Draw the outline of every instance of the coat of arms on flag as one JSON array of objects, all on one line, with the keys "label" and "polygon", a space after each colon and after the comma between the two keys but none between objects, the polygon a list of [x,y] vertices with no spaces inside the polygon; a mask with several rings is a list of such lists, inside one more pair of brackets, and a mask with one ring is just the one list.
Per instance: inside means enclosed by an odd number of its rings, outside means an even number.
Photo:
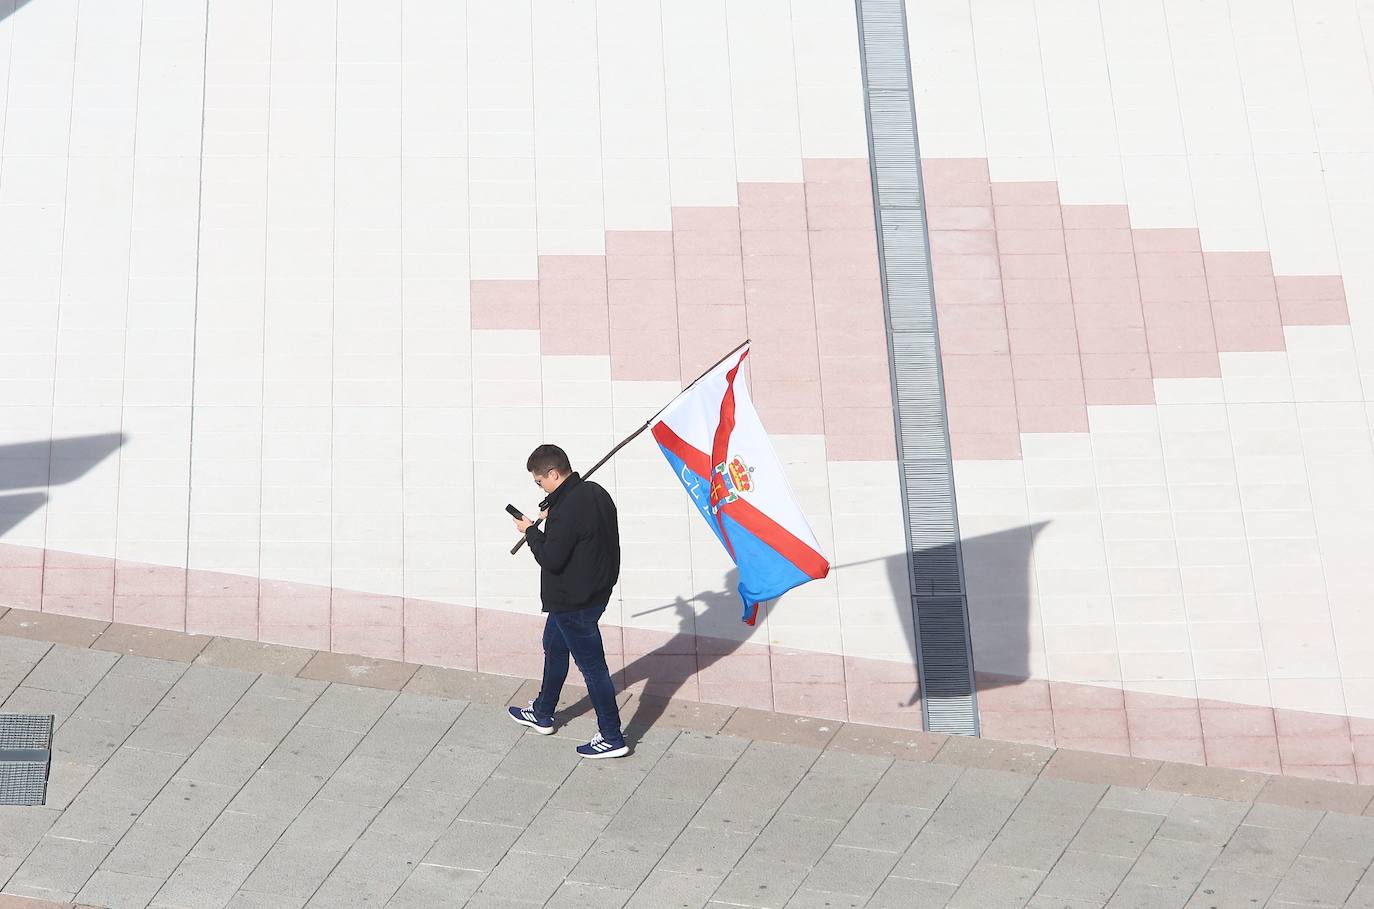
[{"label": "coat of arms on flag", "polygon": [[827,575],[830,568],[792,492],[778,458],[754,408],[740,368],[750,351],[747,342],[680,394],[650,425],[654,438],[695,505],[740,570],[739,592],[744,602],[743,621],[754,625],[759,603],[776,598],[792,588]]}]

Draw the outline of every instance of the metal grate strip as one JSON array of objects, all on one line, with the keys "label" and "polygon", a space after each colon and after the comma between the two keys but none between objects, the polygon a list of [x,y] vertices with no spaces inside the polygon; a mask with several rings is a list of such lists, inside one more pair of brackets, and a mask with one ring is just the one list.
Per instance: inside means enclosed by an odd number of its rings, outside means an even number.
[{"label": "metal grate strip", "polygon": [[977,736],[978,724],[966,594],[960,549],[950,444],[940,363],[927,227],[925,217],[904,0],[856,0],[881,272],[886,315],[904,505],[923,718],[927,730]]},{"label": "metal grate strip", "polygon": [[0,805],[27,806],[44,805],[46,798],[46,791],[51,762],[51,745],[55,717],[51,715],[22,715],[0,714]]}]

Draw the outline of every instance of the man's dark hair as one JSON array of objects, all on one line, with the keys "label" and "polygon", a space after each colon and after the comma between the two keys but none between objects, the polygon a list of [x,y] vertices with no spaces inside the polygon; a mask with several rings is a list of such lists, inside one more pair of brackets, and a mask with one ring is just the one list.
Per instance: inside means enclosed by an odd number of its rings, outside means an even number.
[{"label": "man's dark hair", "polygon": [[556,445],[544,444],[537,447],[527,458],[526,471],[543,476],[551,470],[556,470],[562,475],[570,475],[572,471],[569,459],[565,451]]}]

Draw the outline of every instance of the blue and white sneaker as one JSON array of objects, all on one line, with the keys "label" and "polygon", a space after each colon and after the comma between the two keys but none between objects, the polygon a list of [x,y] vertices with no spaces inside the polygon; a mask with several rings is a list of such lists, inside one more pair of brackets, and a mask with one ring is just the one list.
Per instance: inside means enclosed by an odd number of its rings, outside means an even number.
[{"label": "blue and white sneaker", "polygon": [[526,708],[508,707],[509,716],[516,722],[529,727],[541,735],[549,735],[555,731],[554,724],[552,717],[542,717],[536,714],[533,708],[534,701],[531,701]]},{"label": "blue and white sneaker", "polygon": [[601,734],[597,733],[588,743],[577,746],[576,751],[581,757],[594,759],[623,757],[628,754],[630,750],[628,745],[622,739],[619,744],[613,744],[605,741]]}]

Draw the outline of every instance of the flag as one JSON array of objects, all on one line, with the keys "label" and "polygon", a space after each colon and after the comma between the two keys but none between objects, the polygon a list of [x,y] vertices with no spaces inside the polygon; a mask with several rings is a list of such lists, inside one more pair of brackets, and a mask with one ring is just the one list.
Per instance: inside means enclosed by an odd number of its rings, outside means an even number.
[{"label": "flag", "polygon": [[749,352],[747,343],[686,389],[658,415],[651,425],[651,432],[690,498],[739,568],[739,593],[744,602],[743,621],[753,626],[759,603],[776,598],[796,586],[827,576],[829,567],[791,490],[782,467],[753,406],[741,368]]}]

